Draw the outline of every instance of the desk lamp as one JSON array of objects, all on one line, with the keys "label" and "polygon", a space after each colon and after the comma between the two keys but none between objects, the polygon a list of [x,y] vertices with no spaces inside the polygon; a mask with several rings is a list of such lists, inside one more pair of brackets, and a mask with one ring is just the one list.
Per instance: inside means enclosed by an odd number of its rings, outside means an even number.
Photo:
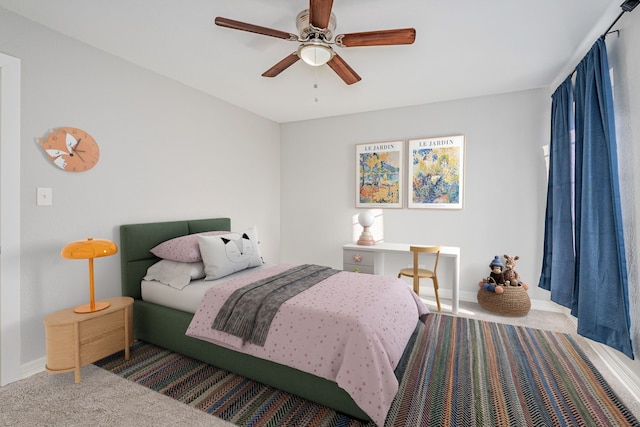
[{"label": "desk lamp", "polygon": [[89,238],[86,240],[75,241],[66,245],[61,252],[62,257],[70,259],[89,259],[89,265],[90,297],[90,303],[79,306],[73,310],[77,313],[89,313],[99,311],[107,308],[110,304],[107,302],[95,302],[94,291],[94,274],[93,259],[99,257],[109,256],[117,253],[117,247],[115,243],[105,239],[97,239]]},{"label": "desk lamp", "polygon": [[361,234],[356,244],[361,245],[370,246],[375,245],[375,241],[369,229],[373,224],[375,220],[375,216],[373,212],[369,210],[363,212],[358,215],[358,222],[363,228],[362,234]]}]

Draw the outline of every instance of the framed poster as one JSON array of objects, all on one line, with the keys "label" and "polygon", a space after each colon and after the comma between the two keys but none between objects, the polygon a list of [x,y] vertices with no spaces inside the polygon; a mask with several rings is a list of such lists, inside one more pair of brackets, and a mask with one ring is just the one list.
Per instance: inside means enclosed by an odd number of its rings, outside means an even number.
[{"label": "framed poster", "polygon": [[403,178],[404,174],[403,167],[404,141],[392,141],[388,142],[356,144],[356,207],[377,208],[403,208]]},{"label": "framed poster", "polygon": [[409,140],[408,157],[408,208],[453,209],[462,209],[464,182],[464,157],[465,135],[460,135],[416,139]]}]

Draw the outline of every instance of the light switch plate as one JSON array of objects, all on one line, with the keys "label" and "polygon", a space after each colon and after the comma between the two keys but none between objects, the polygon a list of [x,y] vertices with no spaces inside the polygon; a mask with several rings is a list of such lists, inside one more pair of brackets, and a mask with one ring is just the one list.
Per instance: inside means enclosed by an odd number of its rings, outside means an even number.
[{"label": "light switch plate", "polygon": [[48,206],[52,205],[52,188],[37,188],[37,205],[40,206]]}]

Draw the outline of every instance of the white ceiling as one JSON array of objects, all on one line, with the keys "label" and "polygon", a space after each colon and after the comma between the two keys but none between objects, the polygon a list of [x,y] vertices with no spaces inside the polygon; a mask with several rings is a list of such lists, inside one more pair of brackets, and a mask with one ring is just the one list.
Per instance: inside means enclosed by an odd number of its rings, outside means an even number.
[{"label": "white ceiling", "polygon": [[298,13],[309,6],[306,0],[0,0],[0,6],[103,50],[277,122],[286,122],[369,111],[550,86],[567,76],[599,36],[620,13],[620,0],[334,0],[333,11],[337,19],[336,34],[409,27],[417,28],[416,41],[413,45],[337,48],[337,52],[363,79],[349,87],[327,66],[313,68],[299,61],[275,78],[265,78],[260,75],[297,48],[297,43],[271,37],[215,26],[212,21],[219,16],[297,34],[295,19]]}]

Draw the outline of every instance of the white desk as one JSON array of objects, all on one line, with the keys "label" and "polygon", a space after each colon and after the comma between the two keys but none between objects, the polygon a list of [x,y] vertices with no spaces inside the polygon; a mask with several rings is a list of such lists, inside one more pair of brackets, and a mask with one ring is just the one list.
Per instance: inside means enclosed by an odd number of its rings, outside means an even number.
[{"label": "white desk", "polygon": [[[384,275],[384,253],[404,252],[410,253],[410,244],[388,243],[378,243],[372,246],[363,246],[352,243],[343,245],[343,269],[347,270],[373,274]],[[460,247],[442,246],[440,254],[441,256],[453,258],[453,263],[452,310],[453,314],[457,314],[459,309],[459,283],[460,261]]]}]

